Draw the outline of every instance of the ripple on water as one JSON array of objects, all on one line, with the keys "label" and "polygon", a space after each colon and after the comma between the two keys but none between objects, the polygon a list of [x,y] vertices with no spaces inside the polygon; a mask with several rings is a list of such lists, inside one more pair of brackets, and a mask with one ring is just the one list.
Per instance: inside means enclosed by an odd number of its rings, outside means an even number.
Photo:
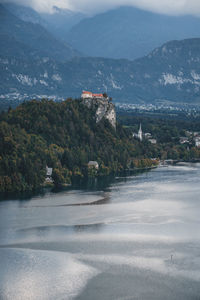
[{"label": "ripple on water", "polygon": [[0,272],[0,299],[15,300],[29,299],[34,300],[40,300],[63,299],[68,300],[73,298],[80,293],[90,279],[98,274],[98,271],[94,268],[86,265],[73,258],[67,253],[48,251],[43,251],[24,249],[12,249],[6,248],[4,249],[0,249],[0,263],[1,267]]}]

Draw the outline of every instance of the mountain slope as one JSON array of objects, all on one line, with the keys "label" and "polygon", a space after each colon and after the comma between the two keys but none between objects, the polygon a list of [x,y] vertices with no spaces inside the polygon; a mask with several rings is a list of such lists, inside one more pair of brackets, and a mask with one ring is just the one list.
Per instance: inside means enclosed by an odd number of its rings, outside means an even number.
[{"label": "mountain slope", "polygon": [[[45,21],[45,28],[49,30],[52,34],[66,42],[68,41],[67,38],[67,34],[70,29],[77,24],[83,19],[86,17],[84,14],[78,12],[74,12],[67,9],[61,9],[57,7],[54,6],[54,12],[51,14],[46,13],[41,13],[40,15]],[[70,39],[69,42],[70,44]]]},{"label": "mountain slope", "polygon": [[134,90],[136,91],[136,84],[140,83],[140,90],[137,89],[138,94],[143,94],[145,100],[157,99],[168,100],[177,102],[196,103],[200,103],[199,89],[200,87],[200,39],[189,39],[178,41],[172,41],[165,44],[161,47],[156,49],[151,53],[149,55],[134,62],[135,78]]},{"label": "mountain slope", "polygon": [[61,9],[55,6],[53,8],[53,13],[39,13],[29,7],[20,5],[19,4],[9,3],[3,3],[4,7],[10,12],[21,20],[27,22],[33,23],[34,24],[38,24],[45,28],[52,34],[59,39],[61,39],[66,42],[66,35],[71,28],[78,23],[84,18],[87,17],[83,14],[78,12],[74,12],[67,9]]},{"label": "mountain slope", "polygon": [[85,19],[71,29],[67,37],[73,47],[78,50],[89,56],[116,58],[121,58],[134,59],[146,55],[155,48],[170,40],[196,37],[200,37],[200,18],[189,16],[180,16],[178,17],[156,14],[131,7],[122,7],[120,8],[97,15],[91,18]]},{"label": "mountain slope", "polygon": [[3,5],[6,10],[7,10],[21,20],[25,22],[29,22],[34,24],[38,24],[44,27],[46,24],[46,23],[40,16],[36,11],[29,7],[28,7],[13,3],[4,3]]},{"label": "mountain slope", "polygon": [[154,103],[160,101],[168,101],[182,103],[196,103],[200,104],[199,89],[200,91],[200,39],[187,39],[180,41],[171,41],[156,49],[147,56],[134,61],[97,58],[75,58],[64,63],[58,63],[49,59],[43,60],[38,57],[33,60],[25,60],[3,56],[0,57],[1,72],[0,81],[0,93],[2,99],[8,99],[7,93],[17,93],[16,97],[19,98],[18,92],[24,98],[42,95],[59,97],[79,97],[83,89],[99,92],[106,92],[115,100],[119,102],[145,103]]},{"label": "mountain slope", "polygon": [[[1,44],[0,49],[1,47],[0,53],[7,55],[7,48],[5,42],[7,40],[9,41],[10,37],[14,39],[13,45],[12,52],[10,48],[9,54],[15,57],[17,52],[19,56],[23,57],[23,50],[24,52],[23,44],[25,47],[31,48],[34,53],[37,52],[38,55],[44,56],[48,56],[52,58],[60,61],[64,61],[73,57],[77,55],[77,52],[73,50],[70,46],[65,45],[56,39],[47,31],[43,27],[38,24],[34,24],[29,22],[25,22],[19,19],[13,15],[0,4],[0,35],[5,37],[3,40],[4,45]],[[20,56],[19,45],[22,44],[21,49],[22,52]],[[17,50],[14,49],[17,42]]]}]

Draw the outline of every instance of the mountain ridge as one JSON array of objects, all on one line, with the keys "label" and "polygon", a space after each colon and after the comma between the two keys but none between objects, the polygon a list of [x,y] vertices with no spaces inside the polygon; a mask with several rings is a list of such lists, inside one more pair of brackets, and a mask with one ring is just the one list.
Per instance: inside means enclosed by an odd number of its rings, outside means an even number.
[{"label": "mountain ridge", "polygon": [[177,41],[171,41],[155,49],[148,55],[142,58],[132,61],[124,59],[119,60],[100,58],[77,57],[63,63],[57,62],[48,58],[42,59],[36,56],[33,60],[25,59],[21,59],[5,56],[0,57],[1,70],[0,85],[1,102],[13,97],[22,99],[29,99],[33,97],[49,97],[57,99],[71,97],[80,97],[82,90],[87,90],[95,92],[106,92],[115,101],[123,103],[152,103],[163,102],[200,104],[200,98],[199,94],[200,88],[200,38],[196,38]]},{"label": "mountain ridge", "polygon": [[55,6],[53,8],[53,13],[40,13],[29,7],[14,3],[7,3],[3,3],[3,6],[10,12],[18,18],[23,21],[41,25],[43,27],[50,33],[54,35],[56,38],[61,40],[66,43],[68,42],[65,37],[67,33],[73,26],[86,17],[83,13],[76,12],[66,9],[61,9]]},{"label": "mountain ridge", "polygon": [[[25,22],[21,20],[8,11],[4,6],[0,4],[0,35],[8,36],[7,37],[8,40],[11,36],[18,44],[18,54],[19,52],[19,44],[21,43],[27,47],[32,49],[33,52],[37,52],[38,56],[50,57],[55,60],[64,61],[69,59],[79,54],[77,51],[73,50],[71,46],[64,44],[58,40],[39,24],[34,24],[30,22]],[[1,53],[7,55],[7,50],[5,44],[3,48],[2,44],[0,48]],[[13,43],[13,49],[12,56],[15,57],[15,43]],[[23,51],[23,45],[22,47],[22,53]],[[31,57],[31,51],[30,54]]]},{"label": "mountain ridge", "polygon": [[74,48],[82,51],[85,55],[95,57],[102,57],[119,59],[124,58],[132,60],[146,55],[155,48],[170,40],[179,39],[191,38],[200,36],[200,18],[191,16],[169,16],[151,12],[131,7],[122,7],[105,12],[86,19],[84,19],[74,26],[68,33],[67,38]]}]

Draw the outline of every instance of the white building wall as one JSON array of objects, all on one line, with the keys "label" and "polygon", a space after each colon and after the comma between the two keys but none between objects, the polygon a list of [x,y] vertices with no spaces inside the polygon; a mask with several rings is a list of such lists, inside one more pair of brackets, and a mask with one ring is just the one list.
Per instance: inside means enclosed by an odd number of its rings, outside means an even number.
[{"label": "white building wall", "polygon": [[83,94],[82,93],[81,98],[85,99],[86,98],[92,98],[93,97],[92,94]]}]

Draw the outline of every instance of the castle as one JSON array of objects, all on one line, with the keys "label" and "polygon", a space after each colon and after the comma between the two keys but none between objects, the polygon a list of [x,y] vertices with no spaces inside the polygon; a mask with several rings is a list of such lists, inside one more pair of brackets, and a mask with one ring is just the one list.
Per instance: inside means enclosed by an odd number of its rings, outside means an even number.
[{"label": "castle", "polygon": [[103,117],[108,120],[115,130],[116,128],[116,113],[114,104],[113,104],[109,98],[106,93],[102,94],[94,94],[91,92],[87,91],[83,91],[81,95],[82,103],[88,107],[90,110],[91,108],[95,110],[95,113],[96,123],[99,123],[102,119]]},{"label": "castle", "polygon": [[84,99],[91,98],[102,99],[107,98],[105,95],[101,94],[95,94],[89,91],[83,91],[81,95],[81,98]]}]

